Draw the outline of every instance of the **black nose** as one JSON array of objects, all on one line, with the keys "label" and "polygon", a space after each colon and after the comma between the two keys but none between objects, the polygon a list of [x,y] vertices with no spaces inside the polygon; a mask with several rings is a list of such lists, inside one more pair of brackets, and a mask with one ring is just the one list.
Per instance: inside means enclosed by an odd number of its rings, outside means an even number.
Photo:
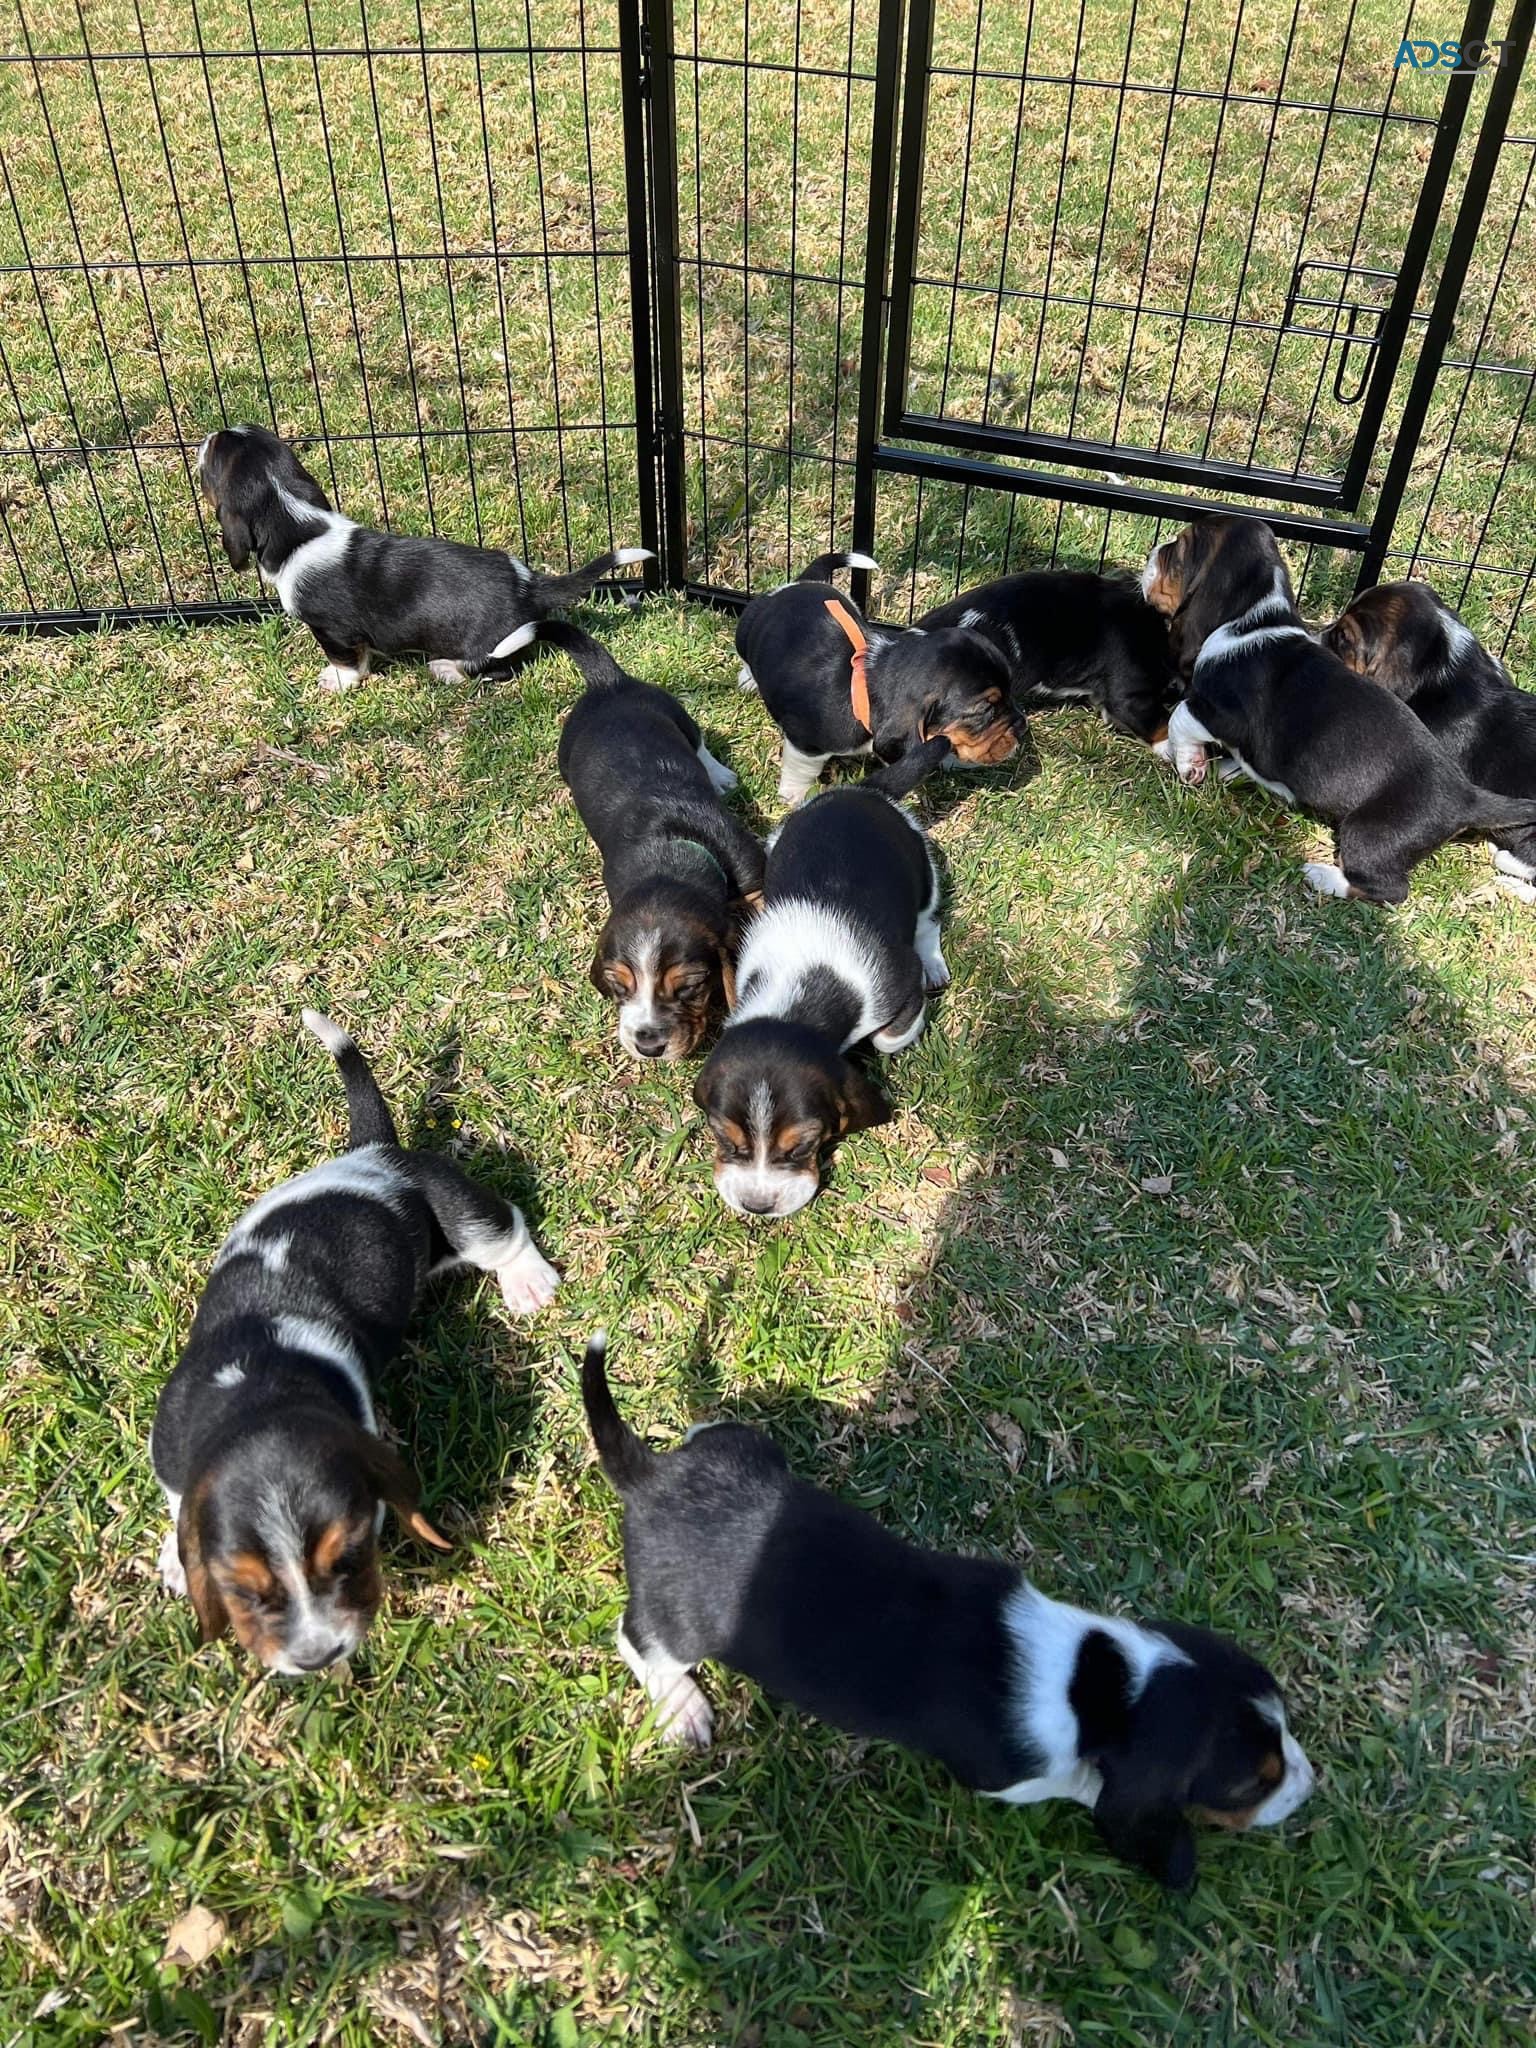
[{"label": "black nose", "polygon": [[316,1655],[305,1657],[294,1656],[292,1661],[302,1670],[317,1671],[326,1668],[342,1655],[346,1646],[341,1642],[336,1642]]},{"label": "black nose", "polygon": [[668,1042],[668,1033],[663,1029],[651,1027],[636,1030],[632,1035],[632,1040],[637,1052],[646,1057],[655,1057],[664,1052]]},{"label": "black nose", "polygon": [[773,1211],[775,1199],[773,1195],[742,1196],[741,1207],[749,1213],[766,1214]]}]

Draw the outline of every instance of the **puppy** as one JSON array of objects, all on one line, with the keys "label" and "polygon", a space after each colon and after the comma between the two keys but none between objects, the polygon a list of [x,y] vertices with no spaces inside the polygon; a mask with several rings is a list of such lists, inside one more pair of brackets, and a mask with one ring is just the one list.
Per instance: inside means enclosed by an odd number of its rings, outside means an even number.
[{"label": "puppy", "polygon": [[979,634],[950,625],[937,630],[872,628],[827,579],[839,566],[874,568],[871,557],[851,553],[820,556],[793,582],[749,601],[739,619],[736,638],[742,688],[756,688],[784,738],[779,797],[790,804],[800,802],[833,758],[874,755],[881,763],[894,763],[942,732],[949,739],[955,761],[972,766],[1001,764],[1017,751],[1025,720],[1011,705],[1009,667],[997,648]]},{"label": "puppy", "polygon": [[1009,665],[1012,701],[1027,712],[1074,702],[1094,704],[1107,723],[1152,745],[1165,736],[1169,710],[1179,694],[1169,655],[1167,627],[1128,577],[1062,570],[1033,570],[990,581],[929,612],[917,623],[927,632],[959,627],[980,634],[997,647]]},{"label": "puppy", "polygon": [[1274,1676],[1230,1641],[1197,1627],[1097,1615],[1050,1599],[1005,1562],[931,1552],[890,1533],[863,1512],[794,1476],[776,1445],[760,1431],[728,1421],[695,1429],[674,1452],[654,1454],[618,1415],[605,1374],[605,1334],[590,1339],[583,1366],[584,1407],[601,1466],[624,1503],[623,1543],[629,1596],[617,1647],[653,1703],[655,1724],[671,1741],[708,1746],[712,1712],[691,1672],[704,1659],[722,1662],[803,1711],[851,1734],[895,1742],[938,1760],[965,1786],[1015,1805],[1067,1797],[1088,1806],[1109,1849],[1175,1890],[1192,1886],[1197,1858],[1189,1810],[1228,1828],[1274,1825],[1296,1811],[1311,1791],[1315,1774],[1289,1728]]},{"label": "puppy", "polygon": [[1144,576],[1144,595],[1171,619],[1170,639],[1189,690],[1171,714],[1166,747],[1183,779],[1198,783],[1206,773],[1206,745],[1223,747],[1237,772],[1334,827],[1335,863],[1306,863],[1305,878],[1318,893],[1396,905],[1408,896],[1410,870],[1442,845],[1468,831],[1503,832],[1536,824],[1536,800],[1522,801],[1476,786],[1402,702],[1362,679],[1310,638],[1299,617],[1286,570],[1270,528],[1251,518],[1218,514],[1151,550]]},{"label": "puppy", "polygon": [[925,1025],[925,990],[945,987],[950,977],[939,945],[939,876],[923,829],[895,800],[943,760],[949,738],[941,733],[865,783],[830,790],[790,817],[769,840],[762,911],[747,930],[737,963],[738,998],[718,1043],[699,1075],[693,1097],[708,1119],[715,1146],[714,1183],[722,1199],[740,1215],[790,1216],[819,1191],[822,1156],[843,1134],[889,1121],[891,1112],[880,1090],[846,1057],[850,1048],[867,1040],[881,1053],[896,1053],[915,1041]]},{"label": "puppy", "polygon": [[320,686],[340,692],[367,675],[371,655],[426,655],[433,675],[450,681],[505,668],[515,628],[581,598],[614,569],[652,558],[645,548],[621,548],[564,577],[537,573],[508,553],[436,538],[390,535],[366,529],[332,509],[322,489],[288,445],[260,426],[246,425],[217,431],[204,442],[198,459],[202,488],[216,515],[225,552],[237,572],[255,558],[262,580],[276,591],[284,611],[307,624],[329,659]]},{"label": "puppy", "polygon": [[[1484,648],[1449,606],[1421,581],[1384,584],[1356,597],[1339,618],[1320,634],[1320,643],[1357,673],[1389,690],[1409,707],[1473,783],[1507,798],[1536,797],[1536,698],[1515,685],[1506,668]],[[1493,865],[1528,903],[1536,900],[1536,828],[1516,827],[1492,831]]]},{"label": "puppy", "polygon": [[565,720],[557,762],[584,824],[600,850],[610,909],[590,971],[596,989],[618,1003],[618,1037],[625,1050],[642,1058],[683,1058],[697,1047],[717,1006],[734,1000],[733,957],[739,919],[763,886],[763,850],[754,836],[722,807],[718,794],[735,787],[737,777],[711,755],[694,720],[669,692],[629,676],[595,640],[575,627],[556,623],[523,629],[569,654],[585,679],[586,691]]},{"label": "puppy", "polygon": [[346,1087],[350,1125],[349,1151],[269,1192],[244,1212],[214,1262],[187,1344],[159,1400],[151,1437],[152,1462],[172,1518],[159,1563],[165,1586],[190,1596],[205,1643],[227,1628],[268,1670],[291,1675],[314,1672],[352,1654],[373,1619],[381,1597],[377,1537],[386,1503],[424,1543],[451,1548],[421,1512],[417,1481],[378,1434],[369,1380],[399,1349],[414,1304],[428,1275],[463,1263],[497,1275],[507,1305],[520,1314],[545,1305],[554,1295],[558,1277],[539,1254],[517,1209],[475,1184],[441,1154],[404,1150],[369,1067],[349,1036],[323,1016],[305,1010],[304,1023],[335,1057]]}]

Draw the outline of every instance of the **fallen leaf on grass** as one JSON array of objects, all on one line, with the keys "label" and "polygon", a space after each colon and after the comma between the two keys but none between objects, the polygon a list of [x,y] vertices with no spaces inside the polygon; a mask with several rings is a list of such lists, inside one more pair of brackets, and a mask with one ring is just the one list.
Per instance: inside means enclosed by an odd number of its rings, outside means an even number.
[{"label": "fallen leaf on grass", "polygon": [[227,1930],[223,1919],[203,1906],[194,1906],[173,1923],[167,1935],[161,1963],[189,1967],[203,1963],[224,1941]]},{"label": "fallen leaf on grass", "polygon": [[1140,1182],[1142,1192],[1149,1195],[1162,1196],[1171,1193],[1173,1186],[1173,1179],[1171,1175],[1158,1175],[1143,1178]]}]

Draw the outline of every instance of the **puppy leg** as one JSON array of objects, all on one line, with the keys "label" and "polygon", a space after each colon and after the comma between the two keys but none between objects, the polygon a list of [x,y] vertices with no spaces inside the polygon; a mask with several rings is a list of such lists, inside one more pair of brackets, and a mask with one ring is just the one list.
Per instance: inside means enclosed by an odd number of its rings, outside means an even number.
[{"label": "puppy leg", "polygon": [[1169,720],[1165,755],[1160,748],[1153,748],[1164,758],[1170,758],[1176,771],[1184,782],[1197,785],[1205,778],[1207,763],[1206,745],[1219,743],[1189,708],[1189,700],[1183,699],[1174,709]]},{"label": "puppy leg", "polygon": [[937,907],[919,913],[914,939],[914,946],[922,966],[926,988],[931,992],[948,987],[951,977],[941,949],[940,930]]},{"label": "puppy leg", "polygon": [[428,670],[434,678],[443,682],[458,682],[466,679],[467,672],[463,662],[449,659],[435,659],[428,662]]},{"label": "puppy leg", "polygon": [[1536,903],[1536,866],[1508,848],[1500,847],[1490,842],[1493,867],[1503,880],[1506,893],[1527,904]]},{"label": "puppy leg", "polygon": [[701,738],[697,747],[697,754],[709,777],[713,788],[719,793],[729,792],[737,786],[738,778],[736,774],[712,755]]},{"label": "puppy leg", "polygon": [[756,693],[759,688],[749,666],[743,662],[738,670],[737,687],[742,691],[748,693]]},{"label": "puppy leg", "polygon": [[344,648],[335,643],[321,640],[322,649],[330,658],[328,665],[322,670],[318,679],[321,688],[339,694],[354,687],[369,674],[369,650],[367,646]]},{"label": "puppy leg", "polygon": [[521,1212],[478,1184],[440,1154],[413,1152],[405,1155],[403,1168],[429,1204],[451,1251],[433,1270],[441,1273],[463,1263],[496,1276],[507,1307],[516,1314],[528,1314],[548,1304],[559,1286],[559,1276],[536,1249]]},{"label": "puppy leg", "polygon": [[814,755],[802,753],[786,739],[784,743],[778,792],[779,798],[786,803],[799,804],[814,785],[832,758],[830,754]]},{"label": "puppy leg", "polygon": [[1306,863],[1303,870],[1308,883],[1322,895],[1353,897],[1384,905],[1400,904],[1409,896],[1409,868],[1440,842],[1436,840],[1425,846],[1404,845],[1394,820],[1385,825],[1360,812],[1342,822],[1336,834],[1336,864]]},{"label": "puppy leg", "polygon": [[166,1490],[165,1496],[170,1525],[162,1542],[158,1559],[158,1569],[161,1582],[165,1589],[177,1597],[184,1596],[187,1591],[187,1580],[180,1554],[178,1533],[181,1501],[181,1497]]},{"label": "puppy leg", "polygon": [[687,1667],[656,1644],[642,1650],[631,1631],[633,1606],[618,1626],[617,1645],[621,1656],[642,1685],[653,1706],[655,1727],[669,1741],[702,1749],[710,1746],[714,1722],[710,1704]]}]

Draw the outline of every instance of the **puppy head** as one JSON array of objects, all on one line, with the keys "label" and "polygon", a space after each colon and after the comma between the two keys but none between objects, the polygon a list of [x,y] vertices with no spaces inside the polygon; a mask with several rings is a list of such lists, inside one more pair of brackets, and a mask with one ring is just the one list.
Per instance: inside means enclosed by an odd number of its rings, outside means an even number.
[{"label": "puppy head", "polygon": [[902,635],[878,648],[872,698],[878,699],[873,751],[882,762],[894,762],[916,745],[941,735],[949,738],[957,760],[973,766],[1001,764],[1017,751],[1026,718],[1012,704],[1010,671],[1002,654],[988,639],[970,629],[945,628]]},{"label": "puppy head", "polygon": [[1445,666],[1458,650],[1456,643],[1470,637],[1455,613],[1423,582],[1399,582],[1376,587],[1356,597],[1339,617],[1319,635],[1321,645],[1354,671],[1404,698]]},{"label": "puppy head", "polygon": [[1272,594],[1277,600],[1275,624],[1286,622],[1281,608],[1294,615],[1294,597],[1274,533],[1259,519],[1220,514],[1196,522],[1151,550],[1142,574],[1141,590],[1148,603],[1170,619],[1170,650],[1175,666],[1187,677],[1207,637]]},{"label": "puppy head", "polygon": [[351,1655],[374,1619],[381,1597],[377,1531],[385,1502],[420,1539],[444,1550],[451,1548],[420,1512],[418,1483],[391,1449],[358,1427],[325,1417],[293,1416],[237,1441],[186,1492],[180,1510],[178,1545],[203,1642],[219,1636],[227,1626],[266,1669],[288,1675],[311,1674]]},{"label": "puppy head", "polygon": [[1154,1632],[1168,1639],[1180,1656],[1155,1667],[1137,1697],[1130,1699],[1126,1659],[1105,1632],[1091,1632],[1080,1649],[1069,1696],[1079,1719],[1082,1751],[1101,1773],[1102,1787],[1094,1809],[1095,1822],[1108,1846],[1124,1860],[1145,1869],[1170,1889],[1185,1890],[1194,1882],[1197,1849],[1188,1814],[1234,1830],[1276,1824],[1297,1810],[1315,1783],[1312,1767],[1288,1729],[1283,1700],[1274,1676],[1237,1646],[1212,1632],[1173,1623],[1157,1623]]},{"label": "puppy head", "polygon": [[719,1196],[740,1215],[790,1216],[812,1201],[820,1186],[822,1156],[844,1133],[888,1122],[892,1113],[880,1090],[822,1034],[788,1021],[758,1018],[728,1029],[698,1077],[693,1097],[707,1117],[715,1146],[714,1181]]},{"label": "puppy head", "polygon": [[253,551],[259,553],[281,515],[279,487],[294,501],[325,512],[331,508],[323,490],[286,443],[269,431],[253,424],[215,431],[203,444],[198,461],[202,490],[216,514],[225,551],[234,570],[246,569]]},{"label": "puppy head", "polygon": [[602,931],[591,968],[591,980],[600,993],[618,1003],[617,1036],[625,1051],[644,1059],[678,1060],[695,1052],[719,1007],[734,1001],[733,936],[728,923],[660,900],[628,905],[612,913]]}]

